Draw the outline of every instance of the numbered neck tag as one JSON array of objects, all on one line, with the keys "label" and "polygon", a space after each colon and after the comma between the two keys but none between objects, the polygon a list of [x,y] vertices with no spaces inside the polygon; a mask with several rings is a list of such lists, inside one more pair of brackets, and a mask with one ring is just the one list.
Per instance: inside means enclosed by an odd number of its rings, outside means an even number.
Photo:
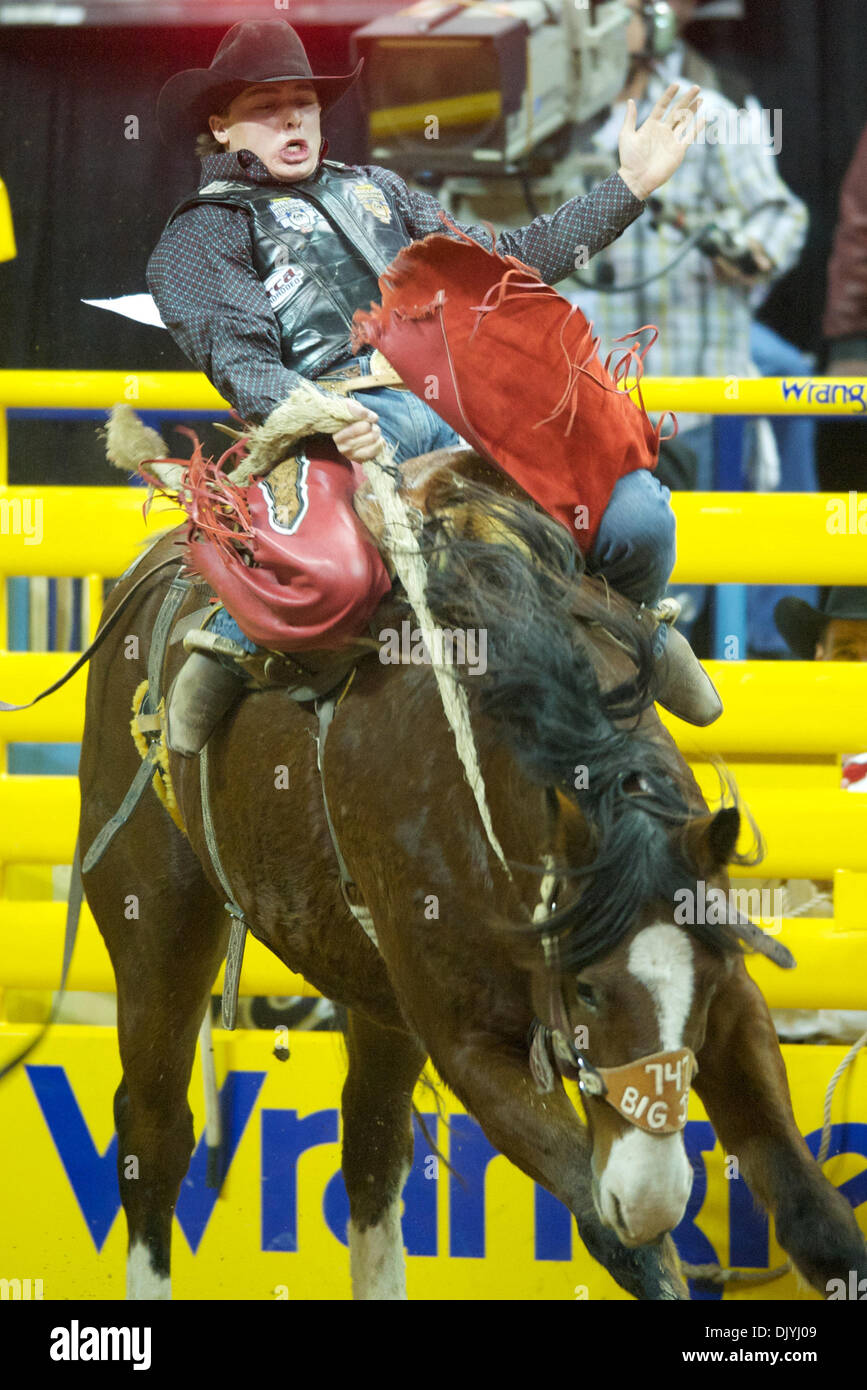
[{"label": "numbered neck tag", "polygon": [[665,1135],[680,1132],[686,1124],[690,1086],[698,1068],[695,1056],[689,1048],[648,1055],[624,1066],[612,1068],[596,1068],[608,1088],[604,1099],[632,1124],[650,1134]]}]

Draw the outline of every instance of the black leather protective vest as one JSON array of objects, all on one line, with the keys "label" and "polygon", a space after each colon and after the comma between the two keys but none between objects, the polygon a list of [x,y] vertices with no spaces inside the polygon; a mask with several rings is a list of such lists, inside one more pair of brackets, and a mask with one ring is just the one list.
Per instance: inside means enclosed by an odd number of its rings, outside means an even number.
[{"label": "black leather protective vest", "polygon": [[284,365],[307,377],[336,359],[342,350],[349,352],[349,332],[355,310],[380,302],[378,277],[410,239],[391,194],[349,166],[323,160],[315,177],[298,183],[259,185],[247,182],[218,180],[203,187],[175,207],[169,221],[196,204],[211,203],[243,208],[250,215],[254,262],[281,328]]}]

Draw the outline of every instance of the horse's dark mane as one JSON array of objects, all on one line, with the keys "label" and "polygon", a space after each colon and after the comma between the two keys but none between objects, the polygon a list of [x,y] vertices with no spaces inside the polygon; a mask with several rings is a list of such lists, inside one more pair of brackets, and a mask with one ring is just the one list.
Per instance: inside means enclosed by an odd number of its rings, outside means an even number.
[{"label": "horse's dark mane", "polygon": [[[631,614],[617,611],[595,587],[582,582],[584,568],[580,553],[563,528],[527,502],[507,498],[484,484],[461,479],[454,502],[471,506],[511,534],[505,540],[448,534],[435,519],[426,523],[422,538],[428,560],[428,602],[439,623],[448,628],[487,632],[487,670],[473,675],[455,667],[477,712],[491,719],[525,775],[540,786],[558,789],[575,803],[594,832],[597,851],[590,865],[569,871],[585,885],[578,901],[528,930],[558,938],[560,964],[578,970],[614,947],[635,923],[639,908],[657,898],[673,904],[676,889],[696,886],[696,869],[677,848],[671,829],[684,826],[698,814],[688,803],[684,773],[637,725],[654,696],[654,661],[649,633]],[[613,640],[625,652],[634,674],[606,693],[601,688],[587,647],[603,650]],[[724,927],[698,925],[688,928],[709,947],[727,951],[740,949],[734,934]],[[576,786],[575,768],[586,768],[586,786]]]}]

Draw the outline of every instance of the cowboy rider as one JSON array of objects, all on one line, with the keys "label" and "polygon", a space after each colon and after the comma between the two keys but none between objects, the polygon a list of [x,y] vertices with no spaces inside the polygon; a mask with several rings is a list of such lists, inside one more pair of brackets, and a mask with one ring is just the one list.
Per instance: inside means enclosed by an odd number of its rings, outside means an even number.
[{"label": "cowboy rider", "polygon": [[[370,372],[370,357],[352,355],[349,340],[353,312],[380,298],[374,265],[388,263],[409,241],[445,231],[438,202],[384,168],[348,166],[326,160],[319,117],[356,82],[361,64],[348,76],[315,76],[296,32],[283,20],[239,22],[224,36],[209,67],[177,73],[163,87],[158,104],[159,127],[167,143],[195,146],[203,164],[200,188],[174,210],[148,265],[148,284],[166,326],[185,353],[247,422],[260,425],[304,377],[314,380]],[[630,102],[620,138],[620,167],[584,198],[572,198],[555,212],[497,237],[496,250],[535,266],[550,285],[572,273],[579,250],[590,256],[617,237],[644,209],[644,200],[674,173],[701,127],[698,87],[675,100],[677,84],[669,88],[640,129]],[[619,591],[651,608],[659,602],[674,564],[674,520],[667,491],[646,467],[619,478],[587,562]],[[244,653],[255,647],[224,609],[180,671],[170,695],[170,747],[189,756],[200,751],[219,719],[239,695],[244,679],[232,662],[213,651],[214,635],[230,638]],[[384,435],[399,460],[462,442],[428,404],[408,391],[380,387],[365,392],[365,405],[349,396],[358,420],[332,436],[343,457],[361,463],[375,456]],[[717,693],[684,638],[669,626],[672,611],[661,606],[655,651],[668,651],[659,701],[693,723],[708,724],[722,711]],[[483,227],[460,227],[484,246],[490,239]]]}]

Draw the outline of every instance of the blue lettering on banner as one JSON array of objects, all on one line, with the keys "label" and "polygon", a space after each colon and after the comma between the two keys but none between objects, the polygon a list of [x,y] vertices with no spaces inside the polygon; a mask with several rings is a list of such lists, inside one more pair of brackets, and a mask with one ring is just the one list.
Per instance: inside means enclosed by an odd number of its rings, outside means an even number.
[{"label": "blue lettering on banner", "polygon": [[[96,1250],[100,1251],[121,1206],[117,1175],[117,1137],[116,1133],[103,1154],[99,1155],[63,1067],[44,1065],[25,1067],[34,1092]],[[220,1193],[205,1184],[207,1157],[205,1136],[200,1138],[181,1188],[175,1214],[192,1251],[195,1255]],[[227,1171],[254,1108],[267,1073],[229,1072],[220,1093],[220,1107],[227,1152]]]},{"label": "blue lettering on banner", "polygon": [[790,381],[782,380],[782,390],[784,400],[788,400],[790,396],[794,396],[798,401],[802,398],[804,390],[804,386],[803,382],[797,381],[788,382]]},{"label": "blue lettering on banner", "polygon": [[466,1115],[454,1115],[450,1121],[450,1162],[456,1171],[450,1174],[450,1206],[449,1215],[450,1237],[450,1256],[462,1258],[485,1258],[485,1176],[488,1164],[499,1153],[489,1142],[476,1122]]},{"label": "blue lettering on banner", "polygon": [[544,1188],[535,1184],[535,1260],[568,1261],[572,1260],[572,1239],[573,1217],[568,1208]]},{"label": "blue lettering on banner", "polygon": [[117,1173],[117,1134],[113,1136],[102,1156],[97,1150],[63,1067],[46,1065],[29,1065],[25,1069],[88,1230],[98,1251],[103,1245],[120,1207]]},{"label": "blue lettering on banner", "polygon": [[766,1211],[758,1205],[746,1182],[740,1177],[728,1181],[730,1242],[729,1249],[729,1263],[733,1268],[770,1269],[769,1238],[769,1219]]},{"label": "blue lettering on banner", "polygon": [[219,1192],[254,1109],[267,1074],[263,1072],[231,1072],[227,1074],[219,1095],[219,1100],[224,1147],[223,1168],[219,1175],[219,1186],[211,1188],[206,1185],[207,1154],[206,1137],[202,1135],[193,1154],[188,1171],[181,1184],[175,1215],[194,1255],[197,1251],[219,1196]]},{"label": "blue lettering on banner", "polygon": [[[404,1245],[409,1255],[435,1256],[438,1252],[437,1221],[439,1182],[438,1176],[428,1176],[426,1170],[431,1155],[430,1142],[423,1134],[418,1123],[418,1117],[414,1115],[413,1120],[415,1144],[413,1162],[404,1190],[405,1209],[402,1226]],[[422,1118],[434,1144],[439,1145],[439,1123],[437,1114],[425,1113]]]},{"label": "blue lettering on banner", "polygon": [[[832,1126],[828,1154],[828,1159],[843,1154],[857,1154],[867,1158],[867,1123],[840,1123]],[[838,1190],[849,1202],[855,1210],[867,1200],[867,1168],[839,1186]],[[822,1131],[819,1129],[805,1136],[805,1141],[814,1158],[818,1156]]]},{"label": "blue lettering on banner", "polygon": [[804,398],[807,403],[851,405],[858,404],[861,409],[851,413],[858,414],[867,411],[867,403],[864,399],[864,382],[855,382],[850,384],[824,380],[807,382],[782,379],[781,386],[784,401],[792,397],[799,401]]},{"label": "blue lettering on banner", "polygon": [[[718,1263],[717,1253],[706,1235],[694,1222],[702,1207],[707,1193],[707,1173],[702,1154],[714,1150],[717,1140],[712,1125],[707,1121],[692,1121],[687,1123],[684,1132],[684,1141],[687,1157],[693,1172],[693,1183],[684,1215],[672,1236],[679,1255],[684,1262],[692,1264]],[[723,1292],[710,1291],[697,1287],[690,1281],[690,1291],[692,1299],[699,1301],[721,1298]]]},{"label": "blue lettering on banner", "polygon": [[[35,1096],[94,1245],[101,1250],[119,1210],[116,1134],[101,1155],[97,1150],[63,1066],[32,1065],[25,1068]],[[261,1250],[297,1252],[298,1248],[298,1166],[301,1155],[318,1146],[337,1144],[340,1130],[338,1110],[332,1106],[301,1117],[296,1110],[261,1109]],[[475,1121],[465,1115],[450,1116],[449,1253],[452,1258],[483,1259],[486,1252],[485,1180],[489,1164],[498,1154]],[[404,1192],[403,1238],[409,1256],[438,1255],[437,1220],[439,1181],[430,1171],[431,1146],[414,1117],[415,1154]],[[714,1131],[708,1121],[689,1121],[683,1136],[695,1179],[685,1213],[673,1236],[680,1258],[691,1264],[722,1263],[718,1253],[696,1222],[708,1190],[704,1155],[716,1146]],[[729,1262],[736,1267],[767,1269],[769,1265],[768,1217],[755,1206],[743,1177],[729,1183]],[[178,1222],[193,1254],[197,1252],[216,1205],[218,1190],[206,1187],[207,1150],[204,1134],[196,1147],[175,1208]],[[267,1072],[229,1071],[220,1091],[220,1109],[226,1145],[222,1183],[254,1112]],[[534,1195],[535,1259],[566,1262],[572,1259],[573,1219],[566,1206],[536,1184]],[[321,1208],[325,1222],[337,1240],[346,1245],[349,1210],[342,1174],[338,1168],[326,1185]],[[867,1157],[867,1123],[843,1123],[832,1126],[829,1157],[851,1153]],[[867,1200],[867,1168],[838,1188],[855,1209]],[[690,1287],[694,1300],[719,1299],[723,1291]],[[438,1116],[426,1113],[423,1117],[434,1144],[438,1143]],[[812,1153],[817,1155],[822,1133],[818,1130],[805,1138]]]},{"label": "blue lettering on banner", "polygon": [[317,1111],[301,1119],[295,1110],[263,1109],[261,1113],[262,1177],[261,1213],[262,1217],[261,1245],[263,1250],[298,1252],[298,1196],[297,1165],[301,1154],[319,1145],[336,1143],[338,1138],[338,1114],[336,1109]]}]

